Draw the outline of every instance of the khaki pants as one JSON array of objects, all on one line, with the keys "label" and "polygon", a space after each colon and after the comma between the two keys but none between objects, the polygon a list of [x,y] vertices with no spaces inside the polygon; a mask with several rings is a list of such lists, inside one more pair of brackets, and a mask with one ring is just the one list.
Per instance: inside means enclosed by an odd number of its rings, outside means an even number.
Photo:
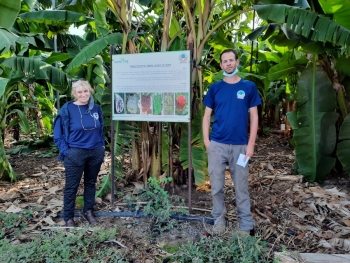
[{"label": "khaki pants", "polygon": [[208,168],[211,184],[213,203],[212,215],[216,221],[219,218],[225,219],[226,209],[224,201],[224,192],[223,190],[225,182],[225,173],[226,167],[228,164],[236,195],[236,205],[239,224],[240,229],[247,231],[254,228],[254,222],[252,216],[250,204],[250,198],[248,190],[249,183],[248,182],[248,176],[249,172],[248,163],[245,168],[236,164],[240,153],[245,154],[246,152],[246,145],[234,145],[219,143],[212,140],[207,150],[208,156]]}]

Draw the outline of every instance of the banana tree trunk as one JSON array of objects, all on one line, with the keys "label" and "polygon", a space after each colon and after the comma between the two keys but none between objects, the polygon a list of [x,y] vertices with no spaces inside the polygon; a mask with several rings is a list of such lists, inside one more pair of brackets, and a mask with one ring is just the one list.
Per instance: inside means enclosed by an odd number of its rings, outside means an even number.
[{"label": "banana tree trunk", "polygon": [[151,172],[150,170],[151,177],[157,178],[158,179],[161,173],[162,167],[162,122],[161,124],[160,122],[155,124],[154,130],[152,148],[151,167]]},{"label": "banana tree trunk", "polygon": [[140,156],[139,145],[138,141],[134,140],[132,140],[132,154],[131,161],[132,169],[135,170],[139,171],[141,168]]},{"label": "banana tree trunk", "polygon": [[[37,126],[39,134],[44,128],[44,123],[42,119],[42,111],[41,113],[39,102],[32,101],[32,102],[36,107],[33,109],[36,117]],[[35,84],[29,84],[29,89],[28,89],[31,96],[34,97],[34,92]]]}]

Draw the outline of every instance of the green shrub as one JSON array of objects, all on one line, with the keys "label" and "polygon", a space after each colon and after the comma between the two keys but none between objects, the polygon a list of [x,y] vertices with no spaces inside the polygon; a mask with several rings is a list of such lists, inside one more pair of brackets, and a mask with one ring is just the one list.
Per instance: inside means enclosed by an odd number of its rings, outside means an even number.
[{"label": "green shrub", "polygon": [[202,263],[212,262],[219,263],[238,262],[243,263],[260,262],[258,263],[269,262],[264,257],[267,253],[265,247],[265,243],[254,237],[238,234],[233,236],[230,240],[226,240],[215,237],[202,237],[199,242],[190,242],[181,246],[171,259],[175,261],[185,263],[189,262]]},{"label": "green shrub", "polygon": [[89,232],[86,230],[71,229],[69,233],[61,230],[51,231],[45,232],[36,236],[29,242],[16,245],[11,244],[7,239],[0,240],[0,262],[15,263],[21,262],[25,263],[46,262],[44,263],[83,262],[102,262],[108,259],[108,262],[124,263],[123,255],[112,246],[102,242],[116,238],[116,228],[108,229],[109,230],[103,229],[95,228],[93,232]]}]

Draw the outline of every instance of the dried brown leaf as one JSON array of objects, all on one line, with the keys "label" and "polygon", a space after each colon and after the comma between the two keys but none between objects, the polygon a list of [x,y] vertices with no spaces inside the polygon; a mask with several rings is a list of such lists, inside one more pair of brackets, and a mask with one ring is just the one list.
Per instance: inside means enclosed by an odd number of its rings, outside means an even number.
[{"label": "dried brown leaf", "polygon": [[135,188],[138,190],[143,190],[144,188],[144,184],[141,182],[132,182],[133,185],[134,183]]},{"label": "dried brown leaf", "polygon": [[106,170],[102,170],[98,173],[99,177],[100,175],[104,175],[108,174],[108,171]]},{"label": "dried brown leaf", "polygon": [[43,196],[40,196],[37,201],[38,205],[39,204],[42,202],[43,198]]},{"label": "dried brown leaf", "polygon": [[17,213],[22,211],[22,209],[18,207],[13,204],[4,212],[11,213]]},{"label": "dried brown leaf", "polygon": [[48,192],[53,195],[54,195],[57,193],[55,192],[61,190],[61,187],[56,185],[57,186],[54,186],[48,189]]},{"label": "dried brown leaf", "polygon": [[42,220],[45,222],[50,225],[55,225],[55,223],[52,219],[52,218],[48,216],[49,217],[46,217]]},{"label": "dried brown leaf", "polygon": [[44,172],[40,172],[38,173],[37,173],[29,175],[31,177],[40,177],[45,174]]}]

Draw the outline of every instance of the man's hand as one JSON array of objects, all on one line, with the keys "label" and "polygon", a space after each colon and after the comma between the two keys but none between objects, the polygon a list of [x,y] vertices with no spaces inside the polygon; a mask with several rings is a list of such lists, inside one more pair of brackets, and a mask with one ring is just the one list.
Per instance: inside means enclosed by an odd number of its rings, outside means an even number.
[{"label": "man's hand", "polygon": [[207,151],[210,144],[209,133],[210,124],[210,120],[212,112],[212,109],[207,107],[206,106],[205,112],[203,118],[202,126],[203,132],[203,136],[204,144],[206,148]]},{"label": "man's hand", "polygon": [[210,144],[210,140],[204,140],[204,144],[207,151]]},{"label": "man's hand", "polygon": [[244,161],[246,161],[247,157],[251,157],[250,158],[253,156],[254,152],[254,145],[252,145],[248,144],[246,150],[246,154],[244,158]]},{"label": "man's hand", "polygon": [[253,156],[254,152],[254,147],[257,134],[258,126],[258,113],[257,106],[250,108],[249,114],[250,116],[250,130],[249,139],[246,150],[246,155],[244,159],[244,162],[249,156],[250,158]]}]

